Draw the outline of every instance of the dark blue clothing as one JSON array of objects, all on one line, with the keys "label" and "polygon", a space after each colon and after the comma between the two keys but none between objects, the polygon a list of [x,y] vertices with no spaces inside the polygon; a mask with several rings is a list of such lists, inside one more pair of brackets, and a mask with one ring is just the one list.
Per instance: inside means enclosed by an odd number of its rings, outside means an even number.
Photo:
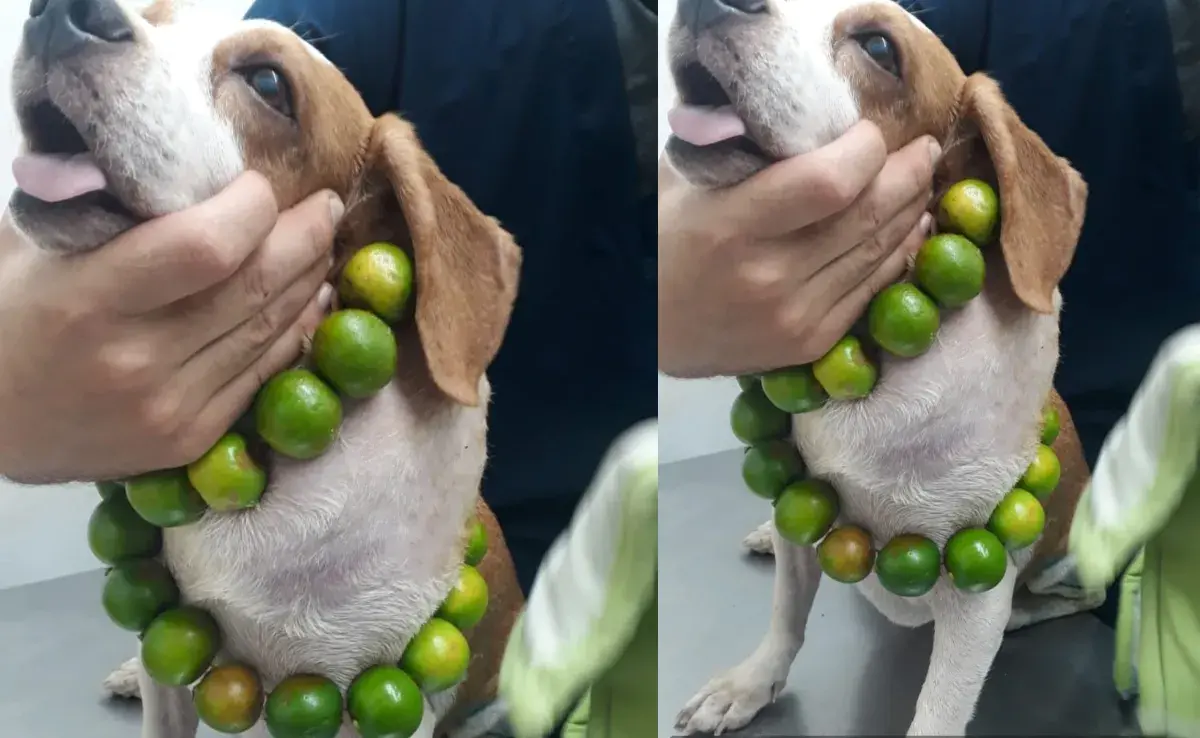
[{"label": "dark blue clothing", "polygon": [[513,233],[524,254],[519,296],[503,347],[488,373],[494,391],[489,420],[489,461],[482,492],[502,524],[523,586],[528,589],[544,551],[563,528],[610,442],[633,422],[656,415],[656,211],[653,194],[639,194],[634,140],[617,41],[606,0],[473,0],[461,4],[436,0],[256,0],[249,16],[270,18],[299,30],[345,72],[375,114],[396,111],[411,121],[437,164],[479,207]]}]

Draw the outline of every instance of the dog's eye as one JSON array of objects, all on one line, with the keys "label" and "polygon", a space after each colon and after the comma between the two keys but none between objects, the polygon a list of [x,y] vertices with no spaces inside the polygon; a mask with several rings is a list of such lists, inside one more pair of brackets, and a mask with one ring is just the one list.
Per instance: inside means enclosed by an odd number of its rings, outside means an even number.
[{"label": "dog's eye", "polygon": [[285,116],[293,117],[291,89],[286,79],[276,68],[261,66],[241,70],[241,74],[251,88],[265,103]]},{"label": "dog's eye", "polygon": [[871,60],[884,70],[896,77],[900,77],[900,66],[894,43],[885,35],[873,32],[860,35],[855,39]]}]

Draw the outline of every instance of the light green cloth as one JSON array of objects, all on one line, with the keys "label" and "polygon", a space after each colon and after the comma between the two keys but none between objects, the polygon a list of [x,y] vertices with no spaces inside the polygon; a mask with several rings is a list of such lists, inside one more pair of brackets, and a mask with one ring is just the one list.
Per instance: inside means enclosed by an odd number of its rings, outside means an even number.
[{"label": "light green cloth", "polygon": [[[581,501],[570,526],[548,553],[537,575],[526,608],[513,629],[501,669],[499,694],[509,708],[508,721],[515,738],[544,738],[573,708],[577,708],[562,735],[592,738],[653,738],[656,723],[657,685],[657,424],[650,420],[628,431],[614,443],[587,493]],[[590,705],[578,708],[576,700],[587,692]]]},{"label": "light green cloth", "polygon": [[1106,439],[1089,484],[1076,511],[1069,543],[1083,584],[1100,589],[1113,581],[1126,561],[1137,557],[1122,581],[1122,599],[1117,628],[1117,653],[1113,679],[1122,696],[1137,698],[1139,721],[1144,734],[1200,738],[1200,475],[1196,474],[1200,451],[1200,326],[1191,326],[1165,342],[1125,415]]}]

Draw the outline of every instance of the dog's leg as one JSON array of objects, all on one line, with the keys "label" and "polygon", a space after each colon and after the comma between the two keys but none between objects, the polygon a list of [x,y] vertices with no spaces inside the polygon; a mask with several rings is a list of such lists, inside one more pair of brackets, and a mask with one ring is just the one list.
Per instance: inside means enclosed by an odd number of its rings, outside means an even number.
[{"label": "dog's leg", "polygon": [[775,571],[772,617],[768,631],[757,649],[741,664],[709,682],[690,700],[677,717],[676,727],[686,735],[698,732],[721,733],[743,727],[765,706],[774,700],[784,686],[791,666],[803,642],[806,625],[821,576],[814,548],[798,547],[782,539],[776,531],[773,535],[773,546],[777,559]]},{"label": "dog's leg", "polygon": [[773,539],[774,523],[772,519],[769,519],[745,537],[742,542],[743,547],[750,553],[758,555],[772,556],[773,552]]},{"label": "dog's leg", "polygon": [[909,736],[963,736],[972,717],[985,680],[1001,644],[1010,615],[1016,575],[1015,567],[1011,563],[1001,583],[986,593],[970,594],[956,590],[948,578],[942,578],[930,602],[934,620],[933,647],[928,672],[917,701],[915,716],[908,732]]},{"label": "dog's leg", "polygon": [[198,716],[195,710],[189,689],[185,687],[167,687],[154,682],[141,666],[139,660],[138,679],[143,708],[142,725],[142,738],[195,738],[198,730]]}]

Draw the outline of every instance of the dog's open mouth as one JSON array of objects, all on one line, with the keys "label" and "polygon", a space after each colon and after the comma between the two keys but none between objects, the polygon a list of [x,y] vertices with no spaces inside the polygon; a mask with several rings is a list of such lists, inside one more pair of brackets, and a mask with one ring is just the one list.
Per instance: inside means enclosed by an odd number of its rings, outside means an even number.
[{"label": "dog's open mouth", "polygon": [[672,132],[677,139],[689,145],[699,147],[728,147],[767,160],[772,159],[747,134],[745,122],[737,111],[729,94],[721,83],[699,62],[691,61],[676,70],[675,78],[680,104],[669,112],[669,121]]}]

